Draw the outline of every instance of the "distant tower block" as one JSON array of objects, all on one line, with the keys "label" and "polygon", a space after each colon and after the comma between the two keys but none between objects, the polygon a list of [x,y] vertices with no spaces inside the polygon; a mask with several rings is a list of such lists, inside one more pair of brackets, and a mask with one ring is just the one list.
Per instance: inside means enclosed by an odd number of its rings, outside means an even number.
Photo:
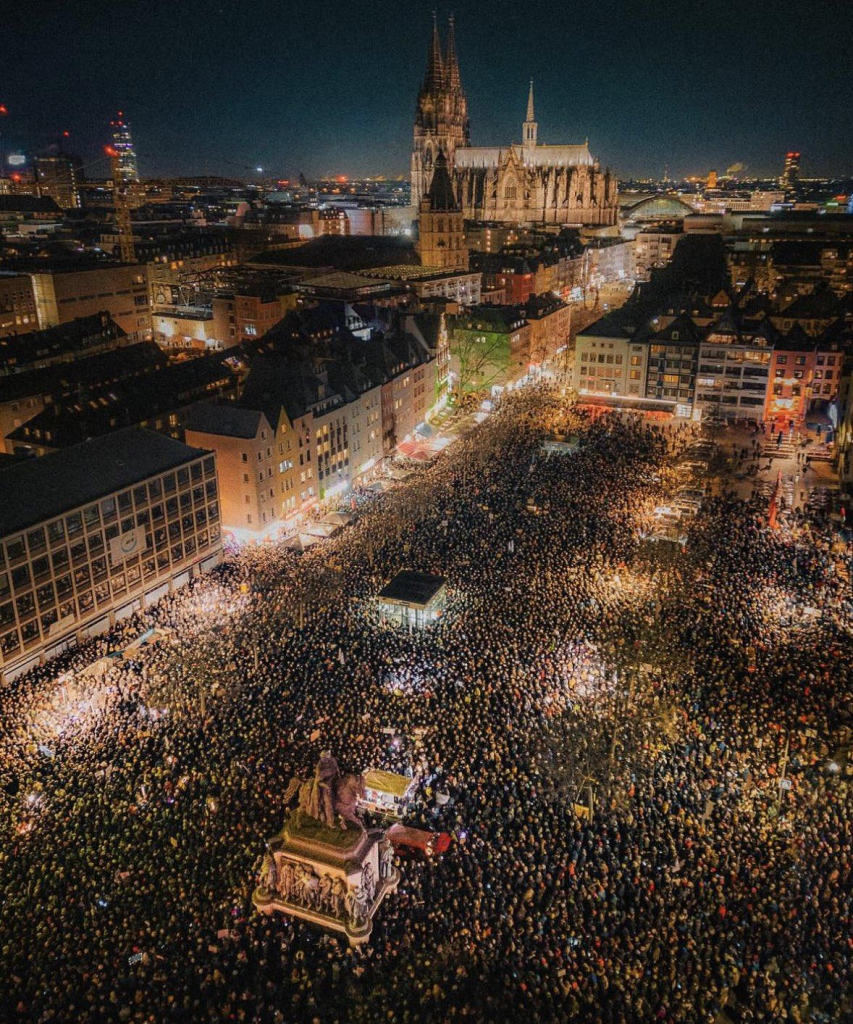
[{"label": "distant tower block", "polygon": [[119,166],[125,183],[136,182],[140,181],[136,155],[134,150],[132,137],[129,125],[123,118],[123,112],[119,111],[116,120],[111,121],[112,145],[119,155]]},{"label": "distant tower block", "polygon": [[122,111],[118,111],[117,118],[110,122],[112,148],[118,155],[118,166],[121,177],[121,184],[124,188],[128,207],[135,208],[141,205],[145,199],[144,187],[141,183],[130,127],[125,119]]},{"label": "distant tower block", "polygon": [[715,169],[709,171],[707,182],[707,189],[713,189],[717,188],[718,184],[718,173]]},{"label": "distant tower block", "polygon": [[797,185],[799,180],[800,158],[800,152],[796,151],[789,151],[786,155],[783,173],[779,180],[780,186],[789,190],[793,190]]}]

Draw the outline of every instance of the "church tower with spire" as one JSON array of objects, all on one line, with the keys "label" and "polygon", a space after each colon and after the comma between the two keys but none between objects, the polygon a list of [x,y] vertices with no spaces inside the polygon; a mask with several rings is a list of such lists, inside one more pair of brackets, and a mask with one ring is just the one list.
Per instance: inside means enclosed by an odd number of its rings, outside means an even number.
[{"label": "church tower with spire", "polygon": [[455,195],[448,168],[448,164],[443,151],[439,149],[429,189],[420,201],[418,223],[419,234],[417,248],[422,266],[454,270],[469,270],[469,254],[465,244],[463,211]]},{"label": "church tower with spire", "polygon": [[531,78],[526,119],[523,125],[523,150],[535,149],[537,145],[538,125],[535,119],[533,78]]},{"label": "church tower with spire", "polygon": [[[617,225],[619,209],[617,181],[590,152],[588,142],[544,145],[539,140],[532,80],[530,84],[521,144],[498,146],[471,146],[467,102],[461,82],[452,17],[445,49],[442,44],[434,14],[426,73],[418,95],[411,169],[412,203],[421,220],[419,249],[424,265],[455,266],[464,264],[464,237],[457,225],[466,221],[548,226]],[[438,190],[431,187],[438,174],[439,155],[443,164]]]},{"label": "church tower with spire", "polygon": [[415,121],[411,176],[413,205],[419,207],[422,199],[430,188],[439,152],[443,153],[452,169],[456,148],[470,145],[467,101],[462,87],[456,48],[454,23],[451,15],[446,53],[442,51],[436,17],[434,13],[432,35],[428,51],[426,74],[418,96]]}]

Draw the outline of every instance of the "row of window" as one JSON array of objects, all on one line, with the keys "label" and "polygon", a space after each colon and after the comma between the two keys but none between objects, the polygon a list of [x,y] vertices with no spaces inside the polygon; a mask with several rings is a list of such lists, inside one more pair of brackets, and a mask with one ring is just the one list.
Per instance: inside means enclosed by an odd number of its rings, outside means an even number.
[{"label": "row of window", "polygon": [[[83,569],[90,564],[96,566],[103,561],[105,565],[110,544],[119,534],[118,526],[114,525],[68,546],[58,547],[51,552],[14,566],[10,571],[0,571],[0,600],[11,593],[20,595],[46,580],[58,578],[71,570]],[[167,523],[162,520],[152,519],[143,511],[137,517],[136,526],[143,529],[149,546],[153,543],[155,550],[165,545],[179,543],[219,520],[219,503],[215,500]],[[127,535],[133,528],[134,522],[131,518],[122,532]]]},{"label": "row of window", "polygon": [[0,601],[0,653],[7,659],[26,649],[49,640],[55,623],[63,623],[63,629],[85,619],[96,609],[113,606],[140,587],[168,574],[187,560],[193,559],[219,541],[218,508],[213,504],[209,510],[208,526],[173,543],[164,531],[142,555],[111,567],[106,556],[78,567],[74,572],[43,582],[34,590],[22,594],[13,601]]},{"label": "row of window", "polygon": [[[132,527],[132,512],[149,512],[153,519],[172,517],[216,497],[215,462],[210,455],[201,462],[195,462],[178,470],[92,504],[81,511],[70,513],[49,523],[8,539],[0,547],[0,570],[7,564],[13,565],[40,554],[48,548],[52,549],[83,534],[84,528],[87,534],[117,522],[121,517],[123,533]],[[180,497],[175,493],[181,489]]]},{"label": "row of window", "polygon": [[[583,352],[581,355],[581,363],[586,362],[604,364],[612,364],[621,365],[623,361],[622,355],[604,354],[598,354],[596,359],[596,353],[589,353]],[[639,362],[634,364],[632,360],[632,365],[639,365]]]}]

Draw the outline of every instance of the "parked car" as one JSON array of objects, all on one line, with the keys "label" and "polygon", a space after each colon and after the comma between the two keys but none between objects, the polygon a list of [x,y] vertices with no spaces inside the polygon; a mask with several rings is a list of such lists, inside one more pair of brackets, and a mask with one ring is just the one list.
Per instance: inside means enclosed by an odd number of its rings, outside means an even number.
[{"label": "parked car", "polygon": [[398,855],[414,857],[433,857],[443,854],[450,846],[452,839],[450,835],[444,832],[440,833],[412,828],[396,823],[389,828],[386,835]]}]

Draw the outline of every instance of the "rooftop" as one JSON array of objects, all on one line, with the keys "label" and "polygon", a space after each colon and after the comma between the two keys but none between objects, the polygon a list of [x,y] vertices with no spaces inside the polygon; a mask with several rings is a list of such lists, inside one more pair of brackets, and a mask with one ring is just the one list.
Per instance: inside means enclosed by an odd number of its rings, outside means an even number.
[{"label": "rooftop", "polygon": [[446,585],[446,578],[439,576],[410,570],[406,570],[397,574],[380,592],[378,597],[383,600],[424,607],[428,606],[443,589]]},{"label": "rooftop", "polygon": [[203,403],[192,408],[187,415],[186,429],[200,433],[248,439],[254,439],[257,435],[264,417],[264,412],[243,408],[233,403]]},{"label": "rooftop", "polygon": [[34,396],[67,394],[91,386],[98,386],[136,376],[163,367],[167,364],[167,358],[155,342],[140,342],[133,345],[79,358],[78,360],[54,362],[49,365],[0,376],[0,404]]},{"label": "rooftop", "polygon": [[302,283],[301,289],[318,290],[354,291],[365,290],[371,292],[386,289],[390,286],[387,281],[378,280],[374,277],[367,277],[344,271],[337,271],[309,278]]},{"label": "rooftop", "polygon": [[515,145],[508,147],[464,147],[457,150],[454,158],[456,169],[487,169],[497,167],[509,149],[513,150],[520,161],[526,166],[549,167],[563,167],[590,166],[595,163],[586,143],[578,145],[539,145],[532,149]]},{"label": "rooftop", "polygon": [[585,337],[624,338],[631,337],[638,326],[646,319],[640,311],[626,305],[609,312],[578,332],[578,337]]},{"label": "rooftop", "polygon": [[249,261],[250,265],[303,268],[333,268],[340,271],[354,271],[405,263],[419,265],[419,259],[411,240],[390,236],[322,236],[303,245],[291,248],[263,252]]},{"label": "rooftop", "polygon": [[0,212],[60,214],[60,208],[52,197],[38,197],[22,195],[0,195]]},{"label": "rooftop", "polygon": [[513,331],[524,325],[526,319],[524,309],[514,305],[479,305],[468,308],[452,319],[452,324],[454,329]]},{"label": "rooftop", "polygon": [[0,537],[5,537],[84,505],[155,475],[183,465],[205,454],[203,450],[192,448],[161,434],[138,428],[129,428],[99,437],[59,452],[15,463],[2,471],[3,501],[0,505]]},{"label": "rooftop", "polygon": [[26,367],[47,363],[62,359],[69,355],[77,356],[88,349],[122,344],[127,337],[126,332],[113,321],[108,312],[102,312],[53,327],[0,338],[0,373],[5,371],[16,372]]},{"label": "rooftop", "polygon": [[64,395],[45,407],[41,412],[8,435],[14,445],[31,445],[38,448],[56,449],[70,447],[87,439],[103,435],[120,428],[146,424],[186,409],[196,402],[209,400],[236,388],[236,378],[228,366],[226,353],[217,353],[179,363],[155,367],[146,373],[93,387],[84,393]]}]

